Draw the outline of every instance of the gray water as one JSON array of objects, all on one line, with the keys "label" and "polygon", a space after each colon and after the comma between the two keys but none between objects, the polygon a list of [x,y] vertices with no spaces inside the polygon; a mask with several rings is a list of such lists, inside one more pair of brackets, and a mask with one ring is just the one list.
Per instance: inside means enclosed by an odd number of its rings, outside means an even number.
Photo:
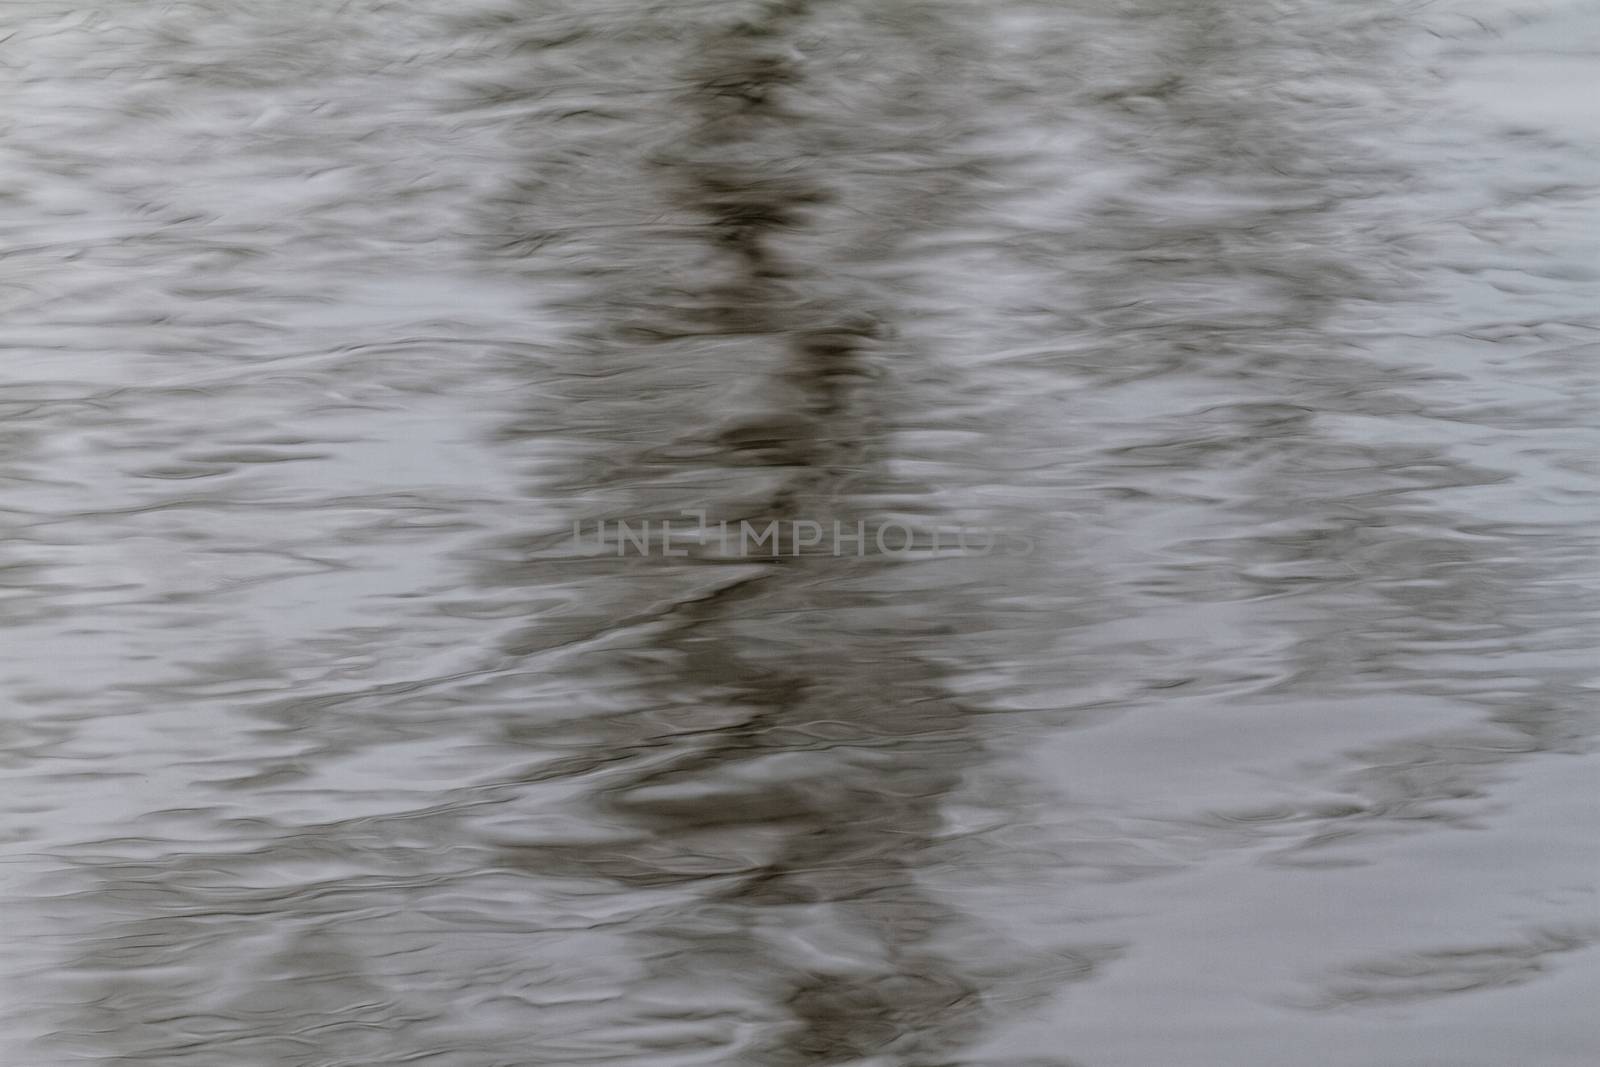
[{"label": "gray water", "polygon": [[[1600,1062],[1595,679],[1600,361],[1600,4],[1227,0],[347,0],[12,0],[0,9],[0,633],[5,1022],[0,1063],[252,1067],[845,1064],[869,1067],[1581,1067]],[[899,525],[890,542],[739,554],[710,531],[771,523]],[[599,523],[678,523],[667,546],[593,538]],[[952,548],[928,530],[993,532],[1006,549]]]}]

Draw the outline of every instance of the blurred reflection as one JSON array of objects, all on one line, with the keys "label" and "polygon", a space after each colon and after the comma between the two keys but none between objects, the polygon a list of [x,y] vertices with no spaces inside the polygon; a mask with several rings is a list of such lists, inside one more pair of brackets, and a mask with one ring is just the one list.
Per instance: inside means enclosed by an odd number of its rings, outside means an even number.
[{"label": "blurred reflection", "polygon": [[[1330,1067],[1416,1061],[1500,1065],[1546,1037],[1552,1067],[1584,1064],[1571,975],[1593,965],[1594,370],[1592,155],[1553,118],[1485,119],[1442,93],[1474,63],[1568,47],[1600,22],[1572,9],[1507,18],[1359,4],[774,0],[530,4],[514,0],[75,6],[18,4],[3,77],[18,109],[0,159],[20,219],[0,268],[9,372],[0,387],[7,768],[6,889],[16,902],[5,1062],[302,1065],[690,1064],[1037,1067],[1124,1063],[1269,1064],[1312,1042]],[[1015,531],[1033,553],[793,546],[793,521]],[[786,531],[778,556],[730,553],[694,519]],[[678,531],[646,552],[574,544],[602,521]]]}]

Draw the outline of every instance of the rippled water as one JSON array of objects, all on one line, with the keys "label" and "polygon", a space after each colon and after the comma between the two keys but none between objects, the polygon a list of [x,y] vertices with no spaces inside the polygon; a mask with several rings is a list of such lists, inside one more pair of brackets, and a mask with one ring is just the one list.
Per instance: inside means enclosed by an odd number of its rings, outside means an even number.
[{"label": "rippled water", "polygon": [[[12,1],[1,10],[0,543],[6,1064],[505,1067],[584,1064],[917,1067],[1579,1067],[1599,1056],[1595,678],[1600,360],[1599,5],[1353,0],[787,0]],[[690,533],[683,510],[717,523],[899,523],[921,532],[913,553],[821,545],[771,558]],[[680,522],[675,554],[591,540],[596,522]],[[933,550],[926,530],[1003,530],[1032,552]]]}]

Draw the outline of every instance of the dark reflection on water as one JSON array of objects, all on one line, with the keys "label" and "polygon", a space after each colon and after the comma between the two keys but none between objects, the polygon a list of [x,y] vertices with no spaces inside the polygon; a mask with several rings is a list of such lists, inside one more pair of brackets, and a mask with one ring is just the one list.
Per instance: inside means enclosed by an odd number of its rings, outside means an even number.
[{"label": "dark reflection on water", "polygon": [[[1592,649],[1595,643],[1593,197],[1600,164],[1533,90],[1513,120],[1455,102],[1497,61],[1579,47],[1600,24],[1581,8],[1443,12],[1376,4],[899,3],[206,3],[16,6],[5,77],[19,105],[1,156],[18,222],[0,268],[8,372],[0,386],[7,767],[6,892],[15,903],[7,1063],[861,1065],[1277,1064],[1291,1045],[1342,1065],[1588,1061],[1581,979],[1595,967]],[[686,510],[718,523],[883,521],[1017,531],[1032,554],[807,550],[749,559],[693,534]],[[572,526],[677,521],[676,552],[581,552]]]}]

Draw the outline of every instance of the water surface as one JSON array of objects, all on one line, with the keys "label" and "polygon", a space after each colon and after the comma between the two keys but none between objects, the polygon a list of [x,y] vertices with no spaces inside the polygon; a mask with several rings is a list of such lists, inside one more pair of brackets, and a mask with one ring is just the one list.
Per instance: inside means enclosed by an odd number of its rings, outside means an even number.
[{"label": "water surface", "polygon": [[[1595,695],[1600,128],[1579,101],[1598,73],[1600,8],[1591,3],[943,0],[145,3],[18,0],[0,15],[7,112],[0,140],[0,533],[8,1062],[293,1067],[858,1064],[862,1067],[1487,1067],[1594,1063],[1597,961]],[[687,510],[719,522],[1003,530],[1032,551],[814,546],[745,555],[690,532]],[[616,522],[679,523],[674,555],[589,536]]]}]

